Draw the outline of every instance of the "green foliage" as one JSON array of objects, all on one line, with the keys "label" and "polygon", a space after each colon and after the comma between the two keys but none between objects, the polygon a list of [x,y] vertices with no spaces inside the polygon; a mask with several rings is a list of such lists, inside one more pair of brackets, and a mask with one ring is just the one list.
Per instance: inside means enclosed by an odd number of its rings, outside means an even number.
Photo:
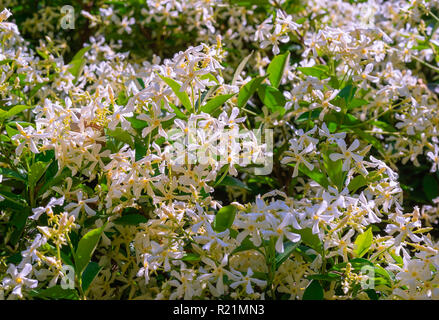
[{"label": "green foliage", "polygon": [[317,280],[312,280],[305,290],[304,294],[303,295],[303,300],[323,300],[324,296],[324,292],[323,289],[320,284]]},{"label": "green foliage", "polygon": [[251,80],[241,88],[239,93],[238,95],[238,99],[237,106],[241,108],[244,107],[247,102],[260,86],[264,80],[268,77],[268,75],[260,77],[256,77]]},{"label": "green foliage", "polygon": [[85,269],[82,274],[82,290],[85,292],[96,277],[102,268],[95,262],[90,262]]},{"label": "green foliage", "polygon": [[81,73],[83,68],[85,64],[85,60],[84,55],[92,48],[90,47],[85,47],[78,51],[75,55],[72,60],[69,64],[70,66],[69,71],[74,77],[76,82]]},{"label": "green foliage", "polygon": [[206,113],[211,114],[213,113],[219,108],[228,100],[235,95],[233,94],[226,94],[224,95],[220,95],[213,98],[209,100],[206,104],[201,107],[201,111]]},{"label": "green foliage", "polygon": [[235,218],[236,210],[235,206],[231,205],[230,205],[222,207],[216,214],[215,217],[213,224],[213,229],[217,232],[221,232],[225,231],[231,227]]},{"label": "green foliage", "polygon": [[106,226],[105,223],[102,227],[94,229],[90,231],[82,237],[79,242],[78,247],[75,254],[75,267],[76,265],[75,271],[81,276],[84,270],[89,263],[95,249],[101,237],[103,231]]},{"label": "green foliage", "polygon": [[368,228],[366,231],[358,235],[356,239],[354,244],[355,248],[354,251],[355,255],[359,258],[363,257],[369,250],[371,245],[372,245],[373,239],[372,228]]},{"label": "green foliage", "polygon": [[163,81],[170,86],[174,93],[179,99],[181,103],[188,112],[191,112],[193,108],[192,109],[192,104],[187,93],[185,91],[181,91],[181,86],[179,83],[172,79],[167,77],[161,76],[160,76]]},{"label": "green foliage", "polygon": [[270,81],[272,87],[277,88],[279,87],[281,81],[284,74],[285,69],[289,62],[290,56],[290,52],[286,52],[273,58],[267,69],[268,77]]}]

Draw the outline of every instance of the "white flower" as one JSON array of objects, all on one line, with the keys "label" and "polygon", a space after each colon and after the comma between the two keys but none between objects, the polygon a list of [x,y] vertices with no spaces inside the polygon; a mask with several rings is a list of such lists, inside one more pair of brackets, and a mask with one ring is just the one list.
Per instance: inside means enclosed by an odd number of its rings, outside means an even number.
[{"label": "white flower", "polygon": [[331,134],[325,122],[323,122],[322,125],[321,130],[319,127],[319,133],[321,137],[326,137],[329,142],[332,143],[337,143],[335,142],[339,139],[345,139],[346,135],[346,132],[334,133]]},{"label": "white flower", "polygon": [[205,226],[206,230],[206,234],[195,236],[194,235],[194,240],[200,243],[204,242],[208,242],[203,245],[203,249],[207,251],[211,249],[211,246],[215,243],[223,247],[225,247],[229,246],[226,242],[221,239],[229,235],[229,230],[227,229],[226,231],[218,233],[214,231],[210,225],[211,224],[206,224]]},{"label": "white flower", "polygon": [[290,223],[291,217],[288,215],[286,215],[282,222],[277,226],[272,234],[278,237],[275,246],[276,251],[279,253],[283,253],[284,251],[284,237],[285,237],[292,242],[295,243],[301,240],[301,238],[300,234],[295,233],[288,231],[289,226],[290,228]]},{"label": "white flower", "polygon": [[41,207],[35,208],[32,209],[33,215],[28,218],[35,220],[38,220],[41,215],[41,214],[45,213],[49,214],[53,214],[52,207],[56,206],[60,206],[63,205],[64,201],[64,196],[58,199],[52,197],[49,202],[45,207]]},{"label": "white flower", "polygon": [[294,162],[295,164],[294,170],[293,173],[293,178],[297,176],[298,174],[300,164],[303,163],[311,172],[314,168],[314,165],[307,161],[304,156],[309,153],[314,149],[314,145],[310,143],[307,147],[302,150],[302,146],[295,141],[296,140],[291,140],[290,142],[291,144],[289,149],[293,151],[286,151],[284,155],[288,155],[282,159],[281,162],[283,164]]},{"label": "white flower", "polygon": [[359,76],[355,76],[352,78],[356,81],[362,81],[360,85],[360,87],[364,89],[365,88],[367,87],[367,81],[369,81],[375,83],[379,82],[379,78],[375,76],[370,75],[373,69],[373,64],[371,63],[369,63],[364,69]]},{"label": "white flower", "polygon": [[434,146],[434,153],[430,151],[427,153],[427,157],[431,159],[433,163],[432,168],[431,166],[430,172],[435,172],[438,170],[439,166],[439,147],[436,143]]},{"label": "white flower", "polygon": [[[213,295],[217,297],[223,295],[225,291],[224,278],[224,274],[231,278],[235,277],[231,272],[226,269],[228,262],[228,256],[226,253],[218,265],[211,259],[206,257],[202,257],[201,260],[211,269],[207,272],[202,274],[198,279],[202,281],[208,281],[208,286],[210,291]],[[216,280],[216,287],[212,286],[210,282]]]},{"label": "white flower", "polygon": [[235,282],[231,283],[230,287],[234,289],[241,285],[244,285],[246,289],[246,294],[250,294],[254,293],[254,288],[253,290],[252,283],[253,283],[260,287],[261,288],[265,287],[267,283],[266,281],[255,278],[252,277],[254,273],[250,267],[249,267],[245,276],[240,272],[232,269],[232,272],[235,276]]},{"label": "white flower", "polygon": [[142,132],[142,137],[145,137],[156,128],[158,128],[158,134],[166,138],[168,137],[165,131],[163,130],[162,123],[171,119],[176,115],[172,113],[166,115],[163,117],[159,117],[159,111],[155,109],[157,108],[152,108],[152,111],[147,113],[151,114],[150,115],[143,113],[138,116],[137,115],[137,119],[142,120],[148,122],[148,126],[143,129]]},{"label": "white flower", "polygon": [[25,264],[22,270],[20,272],[15,265],[11,264],[8,269],[7,272],[11,277],[4,278],[2,283],[4,287],[12,288],[12,294],[17,296],[21,298],[23,297],[22,290],[23,287],[32,289],[37,287],[38,283],[38,280],[27,278],[27,277],[32,271],[32,264]]},{"label": "white flower", "polygon": [[87,204],[97,202],[100,198],[97,196],[89,199],[83,200],[83,196],[82,191],[78,191],[77,194],[77,198],[78,202],[76,203],[73,202],[68,204],[65,208],[65,210],[70,211],[69,214],[75,216],[75,219],[77,219],[79,214],[82,209],[84,209],[89,216],[93,216],[96,214],[95,210],[91,209]]},{"label": "white flower", "polygon": [[0,23],[9,18],[12,14],[6,7],[1,13],[0,11]]},{"label": "white flower", "polygon": [[280,50],[278,46],[278,42],[285,43],[289,41],[289,36],[285,34],[282,30],[282,25],[278,24],[277,24],[273,33],[269,35],[267,40],[262,41],[261,45],[260,43],[260,48],[263,49],[267,47],[267,46],[271,44],[273,46],[272,50],[275,55],[279,54]]},{"label": "white flower", "polygon": [[360,143],[357,138],[354,141],[348,149],[346,149],[346,144],[344,140],[340,139],[336,141],[342,153],[333,153],[329,156],[332,161],[336,161],[341,159],[345,160],[343,162],[342,170],[347,172],[350,168],[352,158],[355,162],[360,163],[363,161],[363,157],[357,154],[353,153],[353,151],[357,149],[360,145]]}]

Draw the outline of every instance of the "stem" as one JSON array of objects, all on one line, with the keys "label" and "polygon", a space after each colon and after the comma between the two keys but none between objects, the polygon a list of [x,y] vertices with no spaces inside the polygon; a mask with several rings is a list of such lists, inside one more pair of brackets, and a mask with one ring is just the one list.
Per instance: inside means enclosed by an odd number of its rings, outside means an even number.
[{"label": "stem", "polygon": [[191,85],[191,92],[192,108],[195,113],[196,108],[195,110],[195,103],[194,98],[195,100],[194,94],[194,90],[192,82]]},{"label": "stem", "polygon": [[214,188],[220,184],[227,175],[228,174],[228,170],[230,166],[230,164],[228,164],[227,163],[226,168],[223,174],[219,180],[215,183],[213,187],[214,187]]},{"label": "stem", "polygon": [[427,14],[432,16],[435,20],[439,22],[439,17],[438,17],[429,9],[425,7]]},{"label": "stem", "polygon": [[411,57],[422,64],[430,68],[438,73],[439,73],[439,68],[432,65],[424,61],[413,55]]}]

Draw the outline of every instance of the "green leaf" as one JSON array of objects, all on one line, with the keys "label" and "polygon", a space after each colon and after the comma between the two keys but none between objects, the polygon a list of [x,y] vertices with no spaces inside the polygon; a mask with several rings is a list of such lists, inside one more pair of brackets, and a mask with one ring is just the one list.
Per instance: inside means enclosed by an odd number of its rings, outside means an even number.
[{"label": "green leaf", "polygon": [[133,137],[125,130],[119,127],[118,127],[113,130],[107,129],[107,134],[110,136],[115,138],[115,139],[127,144],[131,147],[134,148],[134,146]]},{"label": "green leaf", "polygon": [[129,100],[129,99],[124,90],[121,90],[119,93],[116,101],[118,105],[122,105],[125,106]]},{"label": "green leaf", "polygon": [[257,249],[257,248],[250,239],[250,236],[247,236],[241,243],[240,245],[233,250],[231,254],[233,255],[234,254],[244,251]]},{"label": "green leaf", "polygon": [[15,129],[8,125],[5,126],[8,136],[10,137],[14,137],[13,136],[20,133],[19,131]]},{"label": "green leaf", "polygon": [[[38,195],[39,196],[43,194],[48,189],[64,180],[66,178],[70,176],[71,176],[71,172],[69,168],[64,168],[61,173],[55,176],[51,176],[50,179],[46,179],[46,181],[38,190],[37,196]],[[48,174],[50,170],[50,166],[46,172],[46,177],[47,177]]]},{"label": "green leaf", "polygon": [[323,154],[324,164],[327,173],[329,177],[333,184],[337,186],[339,190],[343,190],[344,182],[347,172],[342,171],[343,162],[341,159],[336,161],[332,161],[327,154]]},{"label": "green leaf", "polygon": [[11,140],[7,135],[1,134],[0,135],[0,141],[3,142],[10,142]]},{"label": "green leaf", "polygon": [[306,288],[302,298],[304,300],[323,300],[324,296],[324,292],[323,289],[320,284],[318,280],[312,280],[309,284],[307,288]]},{"label": "green leaf", "polygon": [[312,171],[307,168],[303,163],[300,163],[299,167],[299,171],[306,175],[313,180],[318,183],[323,187],[326,188],[329,186],[329,182],[325,174],[319,171],[319,169],[315,167]]},{"label": "green leaf", "polygon": [[[361,269],[365,266],[374,266],[374,264],[368,260],[363,258],[354,258],[349,261],[354,271],[361,271]],[[339,263],[335,265],[330,269],[341,272],[345,267],[346,269],[347,262],[342,262],[344,263]]]},{"label": "green leaf", "polygon": [[238,6],[248,7],[249,8],[256,5],[259,6],[271,5],[270,4],[268,0],[231,0],[231,3]]},{"label": "green leaf", "polygon": [[253,79],[246,84],[241,88],[239,93],[238,95],[238,99],[237,106],[240,108],[244,107],[247,102],[256,91],[260,85],[268,76],[269,75],[264,75],[266,76],[260,76]]},{"label": "green leaf", "polygon": [[284,243],[284,252],[280,254],[278,252],[276,255],[275,261],[276,271],[282,264],[282,263],[288,259],[298,246],[300,243],[300,241],[295,243],[289,241],[286,243]]},{"label": "green leaf", "polygon": [[204,79],[209,80],[216,83],[218,85],[220,84],[218,80],[213,74],[209,73],[206,74],[202,75],[201,74],[200,79],[204,80],[206,80]]},{"label": "green leaf", "polygon": [[361,106],[365,105],[369,103],[367,100],[363,99],[353,98],[350,102],[348,106],[348,109],[352,109],[357,108]]},{"label": "green leaf", "polygon": [[323,281],[329,281],[329,282],[333,281],[340,280],[341,276],[337,274],[333,273],[328,273],[326,274],[320,274],[308,275],[307,278],[308,279]]},{"label": "green leaf", "polygon": [[362,187],[367,185],[372,182],[376,182],[382,178],[382,175],[377,171],[372,171],[365,177],[361,175],[356,176],[355,178],[351,180],[348,186],[348,188],[351,193],[355,193],[356,191]]},{"label": "green leaf", "polygon": [[230,176],[226,176],[218,185],[219,186],[228,186],[240,188],[250,191],[252,190],[248,187],[248,186],[238,179],[235,178]]},{"label": "green leaf", "polygon": [[182,92],[180,91],[181,87],[181,85],[173,79],[159,75],[162,80],[167,84],[170,86],[174,93],[179,99],[183,106],[185,107],[187,111],[191,112],[192,110],[192,105],[189,98],[188,94],[186,92]]},{"label": "green leaf", "polygon": [[374,267],[375,274],[378,276],[374,278],[380,278],[386,282],[381,284],[384,284],[391,285],[392,281],[392,277],[390,276],[394,276],[394,274],[388,271],[379,265],[377,263]]},{"label": "green leaf", "polygon": [[116,224],[123,225],[138,225],[142,223],[146,223],[148,220],[147,218],[142,215],[138,214],[128,214],[112,221]]},{"label": "green leaf", "polygon": [[140,120],[135,117],[126,117],[125,119],[129,121],[133,129],[140,130],[148,126],[148,122],[141,120]]},{"label": "green leaf", "polygon": [[389,253],[391,256],[395,261],[398,266],[402,266],[404,262],[403,263],[403,258],[401,256],[397,255],[396,254],[395,252],[390,250]]},{"label": "green leaf", "polygon": [[[351,264],[352,268],[355,272],[360,272],[369,276],[371,282],[373,282],[375,286],[385,285],[391,288],[392,284],[392,278],[394,275],[383,268],[379,264],[374,265],[373,263],[368,260],[361,258],[350,259],[349,263]],[[343,269],[345,269],[347,264],[346,262],[332,266],[331,270],[335,270],[339,272],[344,272]]]},{"label": "green leaf", "polygon": [[331,76],[331,77],[328,83],[331,87],[335,89],[339,89],[340,83],[337,77],[335,76]]},{"label": "green leaf", "polygon": [[16,209],[18,213],[17,214],[21,215],[23,214],[22,210],[27,207],[27,203],[24,197],[20,195],[17,195],[11,192],[4,191],[0,191],[2,192],[0,193],[4,199],[0,202],[0,209],[4,209],[7,208],[12,209]]},{"label": "green leaf", "polygon": [[270,86],[263,84],[259,86],[257,90],[259,98],[260,98],[264,105],[266,105],[270,111],[274,113],[274,112],[278,111],[282,116],[285,112],[285,111],[284,107],[286,103],[286,100],[282,93],[277,89],[271,86]]},{"label": "green leaf", "polygon": [[355,246],[354,252],[356,256],[360,258],[366,254],[369,250],[371,245],[372,245],[373,239],[372,229],[370,228],[369,227],[366,231],[361,234],[358,235],[356,239],[354,244]]},{"label": "green leaf", "polygon": [[46,81],[46,82],[39,83],[34,86],[30,91],[29,94],[29,98],[31,98],[36,95],[37,92],[44,86],[50,83],[48,82],[50,81]]},{"label": "green leaf", "polygon": [[222,232],[226,230],[231,227],[235,218],[236,210],[236,209],[233,205],[229,205],[221,208],[217,213],[213,222],[213,229],[217,232]]},{"label": "green leaf", "polygon": [[267,73],[269,74],[269,79],[271,84],[274,88],[278,88],[283,76],[285,69],[289,62],[290,52],[285,52],[285,53],[275,56],[269,65],[267,69]]},{"label": "green leaf", "polygon": [[201,258],[199,254],[193,253],[186,253],[181,260],[183,261],[190,262],[197,262],[201,261]]},{"label": "green leaf", "polygon": [[106,226],[105,223],[102,227],[94,229],[90,231],[81,238],[78,245],[75,256],[76,272],[81,276],[83,271],[86,266],[87,266],[91,259],[93,253],[101,237],[103,231]]},{"label": "green leaf", "polygon": [[423,190],[428,200],[431,201],[437,197],[439,196],[439,185],[436,179],[431,175],[425,175],[422,181]]},{"label": "green leaf", "polygon": [[69,62],[70,67],[68,70],[75,78],[74,82],[76,82],[78,77],[79,77],[85,64],[85,60],[84,57],[85,53],[89,51],[91,49],[91,45],[87,47],[83,48],[77,52],[70,63]]},{"label": "green leaf", "polygon": [[82,289],[85,293],[86,292],[92,282],[99,273],[102,268],[98,263],[94,262],[90,262],[85,269],[82,274]]},{"label": "green leaf", "polygon": [[15,171],[8,168],[6,168],[0,167],[0,175],[1,175],[5,178],[9,178],[21,181],[26,182],[26,177],[21,174],[20,173]]},{"label": "green leaf", "polygon": [[351,84],[349,84],[343,88],[338,94],[338,96],[339,96],[345,100],[346,104],[346,106],[349,106],[351,102],[354,98],[355,94],[357,90],[357,87],[355,87]]},{"label": "green leaf", "polygon": [[[30,207],[26,206],[22,206],[20,211],[17,211],[10,223],[15,227],[15,228],[10,238],[10,242],[14,247],[18,242],[22,234],[28,218],[31,213],[32,212]],[[3,203],[7,201],[8,198],[3,194],[4,198],[6,199],[0,202],[0,208]]]},{"label": "green leaf", "polygon": [[33,298],[37,298],[51,300],[79,300],[79,297],[77,291],[73,289],[64,289],[59,285],[57,285],[40,291],[36,290],[33,290],[29,292],[30,294]]},{"label": "green leaf", "polygon": [[296,233],[301,235],[301,242],[305,244],[319,253],[322,253],[323,249],[322,243],[321,242],[317,234],[313,234],[311,228],[307,228],[299,229],[291,228],[292,232]]},{"label": "green leaf", "polygon": [[5,59],[3,60],[0,61],[0,66],[14,61],[13,59]]},{"label": "green leaf", "polygon": [[17,265],[21,262],[23,258],[20,252],[17,253],[7,258],[6,263],[10,264],[11,263]]},{"label": "green leaf", "polygon": [[316,108],[314,109],[303,113],[297,118],[296,122],[299,123],[309,120],[314,120],[318,119],[322,110],[322,108]]},{"label": "green leaf", "polygon": [[145,84],[142,78],[137,78],[137,80],[141,86],[142,89],[145,89]]},{"label": "green leaf", "polygon": [[148,149],[147,148],[146,143],[141,140],[137,138],[135,138],[135,161],[138,161],[143,158],[146,154]]},{"label": "green leaf", "polygon": [[177,118],[185,120],[187,120],[187,116],[176,106],[173,104],[169,102],[169,104],[175,113]]},{"label": "green leaf", "polygon": [[217,96],[209,100],[205,105],[201,107],[201,111],[206,113],[211,114],[217,109],[221,106],[228,100],[236,94],[227,94],[223,95]]},{"label": "green leaf", "polygon": [[22,112],[23,111],[28,109],[32,107],[31,106],[21,105],[17,105],[13,107],[6,112],[2,113],[0,113],[0,120],[2,120],[10,118]]},{"label": "green leaf", "polygon": [[391,132],[396,132],[397,130],[391,125],[385,122],[377,120],[371,122],[371,124],[386,131]]},{"label": "green leaf", "polygon": [[368,181],[367,180],[364,176],[360,175],[357,176],[351,180],[348,186],[348,188],[351,193],[355,193],[357,190],[366,185],[367,185]]},{"label": "green leaf", "polygon": [[49,166],[50,162],[48,163],[40,161],[33,163],[30,168],[28,176],[28,182],[30,186],[34,187]]},{"label": "green leaf", "polygon": [[367,295],[368,295],[369,299],[374,300],[378,300],[379,298],[379,297],[376,292],[376,291],[372,289],[369,289],[365,290],[365,291]]},{"label": "green leaf", "polygon": [[298,67],[297,69],[307,76],[310,76],[315,77],[321,80],[324,79],[328,78],[329,76],[328,74],[329,70],[328,66],[324,65],[315,65],[317,66],[309,67]]}]

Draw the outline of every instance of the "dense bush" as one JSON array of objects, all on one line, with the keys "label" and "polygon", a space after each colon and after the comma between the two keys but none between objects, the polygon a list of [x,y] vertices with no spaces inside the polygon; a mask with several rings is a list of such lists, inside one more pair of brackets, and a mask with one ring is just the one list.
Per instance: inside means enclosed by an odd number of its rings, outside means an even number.
[{"label": "dense bush", "polygon": [[[439,299],[439,245],[436,239],[439,210],[439,119],[437,75],[439,71],[439,6],[436,1],[246,0],[195,0],[65,1],[3,0],[0,17],[0,299]],[[65,27],[74,20],[74,29]]]}]

